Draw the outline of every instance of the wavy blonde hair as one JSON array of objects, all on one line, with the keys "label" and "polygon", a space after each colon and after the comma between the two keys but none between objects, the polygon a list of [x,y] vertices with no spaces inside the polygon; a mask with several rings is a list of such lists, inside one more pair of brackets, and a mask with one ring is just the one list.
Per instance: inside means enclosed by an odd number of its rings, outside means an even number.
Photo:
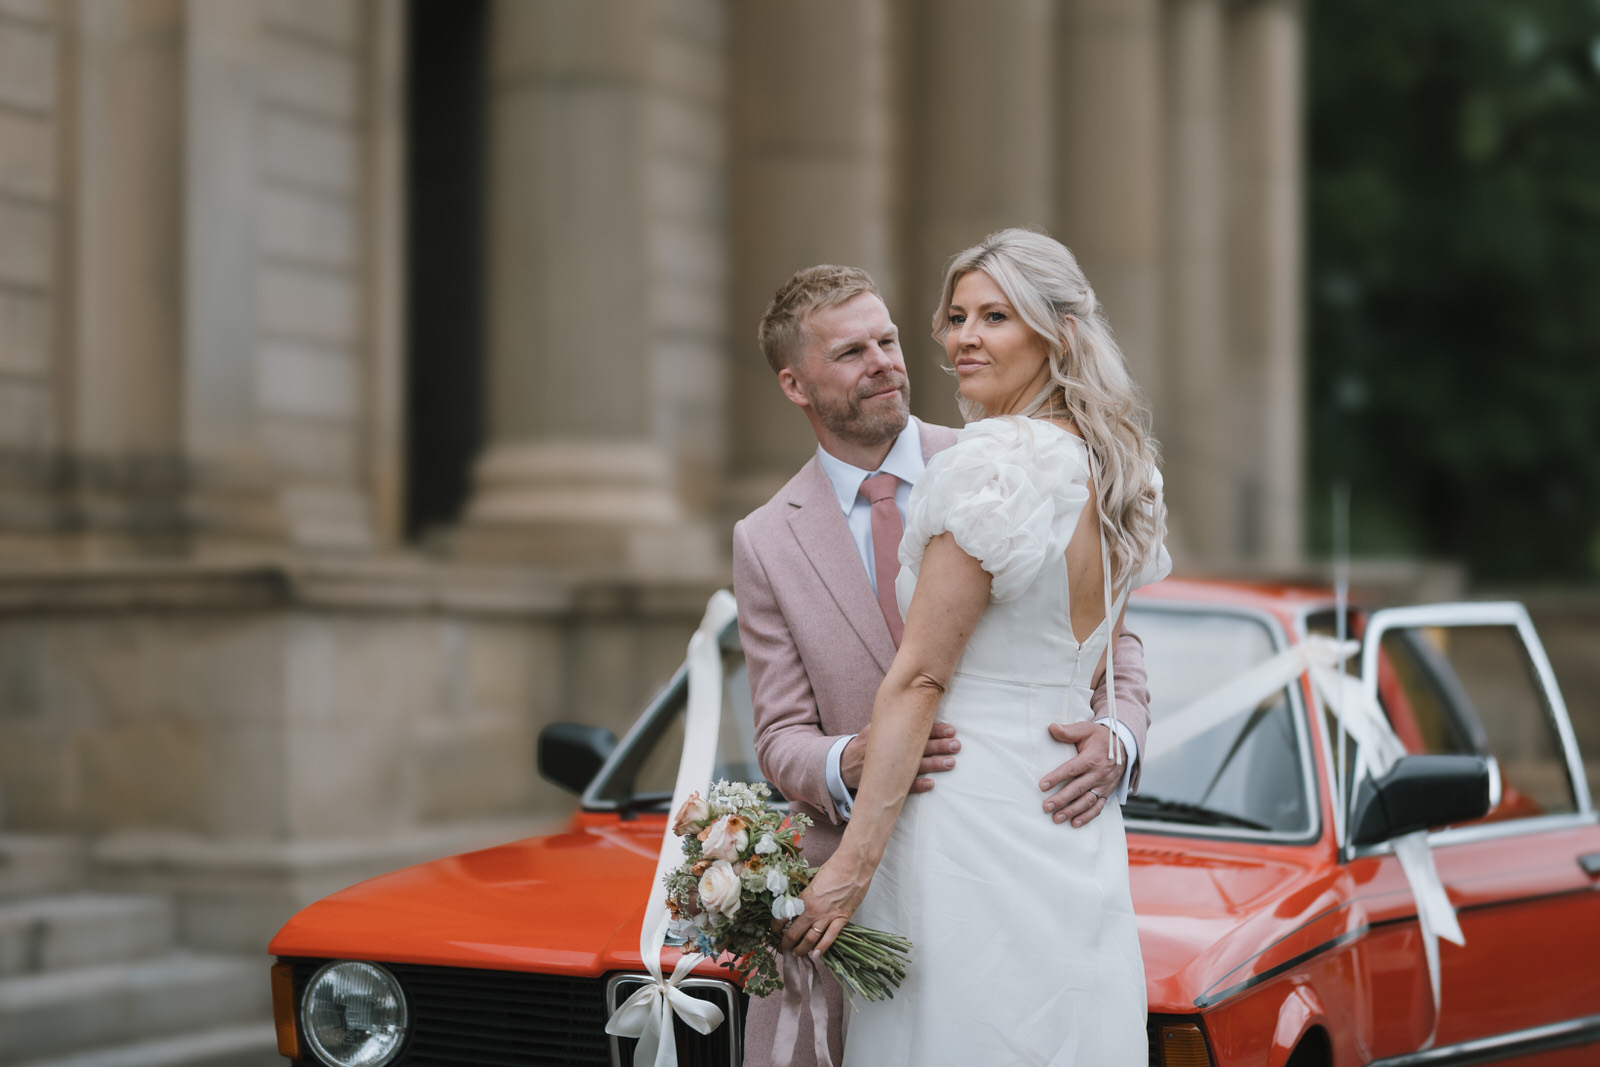
[{"label": "wavy blonde hair", "polygon": [[[983,272],[995,282],[1022,319],[1048,345],[1051,380],[1022,413],[1031,416],[1046,408],[1068,413],[1088,445],[1101,525],[1109,550],[1114,587],[1119,588],[1156,556],[1165,537],[1166,509],[1155,480],[1160,448],[1149,430],[1149,413],[1094,293],[1072,252],[1053,238],[1031,230],[1013,228],[996,232],[951,259],[939,303],[933,315],[933,336],[942,344],[951,328],[948,311],[956,284],[966,273]],[[963,416],[970,421],[988,414],[976,403],[958,397]]]}]

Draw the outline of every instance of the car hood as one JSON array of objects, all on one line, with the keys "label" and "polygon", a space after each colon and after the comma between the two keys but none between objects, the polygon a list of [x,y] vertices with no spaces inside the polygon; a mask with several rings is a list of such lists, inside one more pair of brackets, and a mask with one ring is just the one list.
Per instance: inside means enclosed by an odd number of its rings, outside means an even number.
[{"label": "car hood", "polygon": [[[274,955],[355,959],[594,976],[640,968],[638,933],[664,826],[660,818],[576,825],[568,831],[445,858],[374,878],[324,898],[293,916],[268,947]],[[1152,1011],[1188,1013],[1208,1007],[1289,959],[1343,933],[1337,926],[1354,918],[1339,906],[1338,869],[1315,847],[1267,846],[1132,834],[1129,840],[1132,887]],[[663,956],[669,967],[678,954],[670,948]],[[699,969],[714,974],[721,969],[704,963]]]},{"label": "car hood", "polygon": [[1151,1012],[1193,1013],[1219,1002],[1289,961],[1339,935],[1352,916],[1340,906],[1342,874],[1320,847],[1267,846],[1220,842],[1213,848],[1192,838],[1173,839],[1130,835],[1129,851],[1134,909],[1137,917]]},{"label": "car hood", "polygon": [[[273,939],[268,949],[275,955],[357,959],[596,976],[615,969],[640,969],[638,936],[645,904],[645,887],[654,870],[664,828],[662,820],[643,818],[635,821],[589,826],[441,859],[374,878],[322,899],[294,916]],[[663,956],[670,966],[678,954],[671,948]]]}]

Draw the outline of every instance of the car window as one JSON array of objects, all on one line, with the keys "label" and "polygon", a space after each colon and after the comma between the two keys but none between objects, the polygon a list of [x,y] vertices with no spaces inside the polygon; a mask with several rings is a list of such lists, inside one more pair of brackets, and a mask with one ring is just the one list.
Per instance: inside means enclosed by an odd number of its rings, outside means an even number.
[{"label": "car window", "polygon": [[1500,765],[1502,798],[1489,819],[1506,819],[1577,811],[1577,801],[1555,720],[1516,626],[1509,625],[1466,625],[1458,626],[1403,626],[1382,631],[1377,679],[1379,699],[1397,735],[1411,754],[1491,754]]},{"label": "car window", "polygon": [[[764,781],[754,753],[753,713],[747,668],[741,651],[724,651],[724,680],[718,750],[712,777],[734,781]],[[641,765],[635,781],[635,792],[671,792],[675,784],[682,751],[687,690],[685,686],[666,728]]]},{"label": "car window", "polygon": [[[1129,608],[1125,626],[1143,640],[1151,700],[1152,725],[1143,764],[1139,796],[1125,811],[1130,818],[1198,822],[1210,811],[1225,817],[1210,821],[1212,826],[1262,829],[1297,834],[1312,830],[1312,815],[1298,722],[1288,688],[1278,690],[1254,706],[1240,707],[1235,714],[1174,748],[1163,743],[1163,722],[1175,722],[1186,707],[1278,652],[1270,623],[1255,616],[1216,611],[1177,610],[1150,605]],[[1185,817],[1183,806],[1194,808],[1195,818]]]},{"label": "car window", "polygon": [[[681,671],[625,741],[625,748],[593,795],[596,802],[629,804],[645,810],[666,808],[673,790],[682,753],[688,686]],[[747,669],[735,628],[730,627],[721,640],[723,667],[722,713],[717,757],[711,778],[751,782],[764,781],[755,757],[753,713]],[[781,794],[773,787],[773,800],[782,802]]]}]

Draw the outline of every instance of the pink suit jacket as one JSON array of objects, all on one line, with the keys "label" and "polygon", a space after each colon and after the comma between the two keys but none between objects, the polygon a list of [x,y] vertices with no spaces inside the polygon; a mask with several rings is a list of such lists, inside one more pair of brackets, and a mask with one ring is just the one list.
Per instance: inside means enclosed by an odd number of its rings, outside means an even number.
[{"label": "pink suit jacket", "polygon": [[[754,701],[757,755],[764,774],[798,810],[814,820],[804,842],[810,863],[819,865],[836,849],[844,825],[826,786],[826,753],[840,737],[857,733],[868,725],[876,693],[893,659],[895,647],[828,477],[814,455],[774,497],[735,526],[733,537],[734,583],[740,630]],[[1141,643],[1126,633],[1116,648],[1115,668],[1119,718],[1128,725],[1142,753],[1149,721],[1148,698]],[[774,996],[751,1002],[745,1063],[766,1064],[780,997]],[[918,421],[925,460],[955,442],[957,432]],[[795,1064],[812,1063],[809,1018],[802,1025]],[[833,982],[831,1019],[836,1063],[842,1045],[836,1029],[843,1008]],[[1098,714],[1106,696],[1098,689],[1094,700]]]}]

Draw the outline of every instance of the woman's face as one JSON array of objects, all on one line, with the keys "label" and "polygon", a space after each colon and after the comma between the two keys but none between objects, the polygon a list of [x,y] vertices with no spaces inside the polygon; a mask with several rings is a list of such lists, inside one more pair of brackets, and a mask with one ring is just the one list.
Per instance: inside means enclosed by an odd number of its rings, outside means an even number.
[{"label": "woman's face", "polygon": [[945,337],[946,355],[957,374],[960,392],[968,400],[982,405],[985,411],[993,415],[1016,413],[1024,409],[1049,380],[1048,348],[1043,338],[1022,320],[996,283],[985,272],[975,271],[959,277],[946,312],[949,329]]}]

